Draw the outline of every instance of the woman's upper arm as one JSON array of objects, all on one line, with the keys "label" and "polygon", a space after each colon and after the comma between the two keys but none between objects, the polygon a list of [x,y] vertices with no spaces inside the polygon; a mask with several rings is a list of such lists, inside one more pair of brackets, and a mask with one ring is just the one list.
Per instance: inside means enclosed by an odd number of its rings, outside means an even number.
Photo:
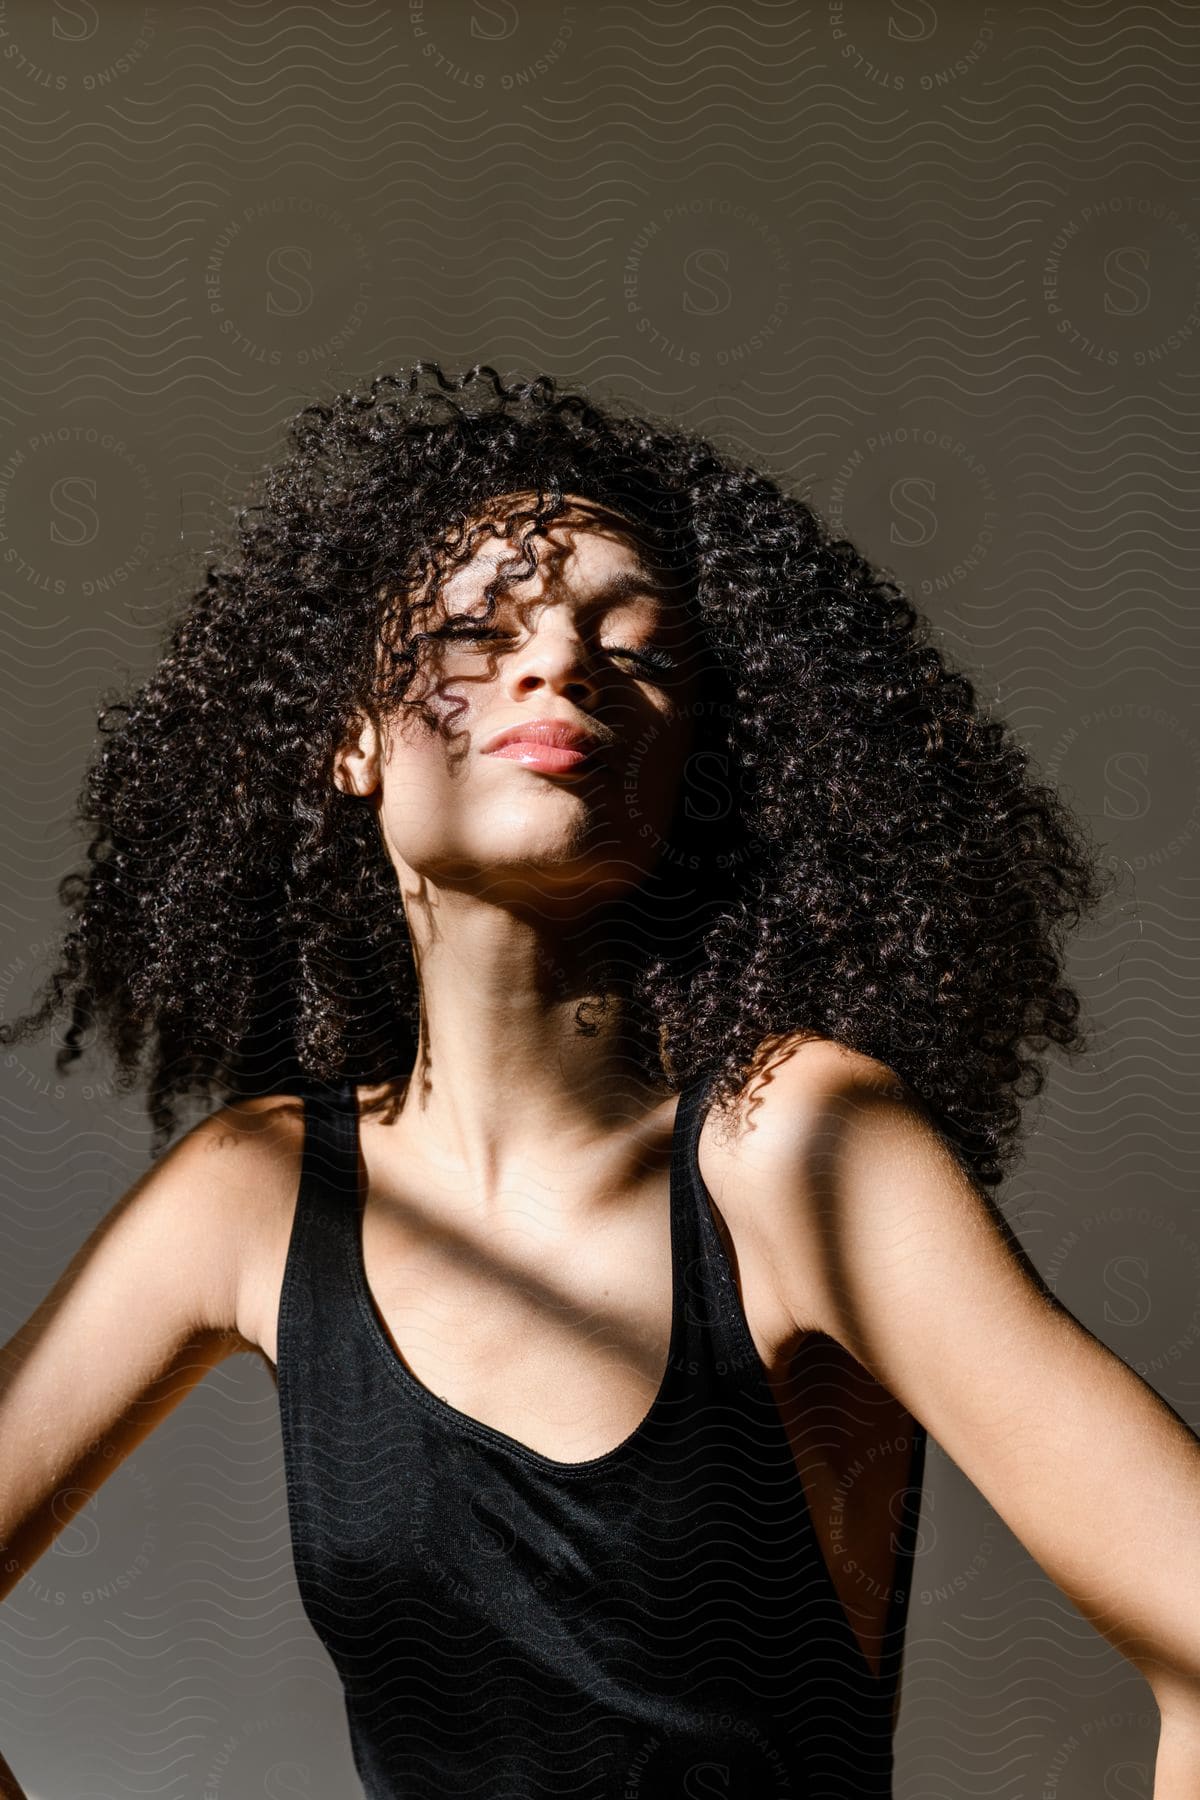
[{"label": "woman's upper arm", "polygon": [[[742,1157],[767,1221],[780,1296],[799,1330],[817,1328],[835,1338],[923,1423],[1074,1605],[1147,1676],[1163,1711],[1200,1708],[1200,1440],[1156,1392],[1060,1304],[1044,1284],[991,1200],[972,1182],[917,1104],[882,1064],[841,1051],[792,1058],[769,1083],[761,1110],[765,1131],[750,1131]],[[1155,1531],[1146,1531],[1146,1494],[1154,1495]]]},{"label": "woman's upper arm", "polygon": [[293,1174],[297,1152],[295,1107],[272,1098],[223,1108],[193,1127],[126,1191],[71,1259],[53,1287],[0,1352],[0,1597],[6,1594],[121,1461],[226,1355],[253,1348],[239,1331],[242,1284],[273,1188],[281,1191]]}]

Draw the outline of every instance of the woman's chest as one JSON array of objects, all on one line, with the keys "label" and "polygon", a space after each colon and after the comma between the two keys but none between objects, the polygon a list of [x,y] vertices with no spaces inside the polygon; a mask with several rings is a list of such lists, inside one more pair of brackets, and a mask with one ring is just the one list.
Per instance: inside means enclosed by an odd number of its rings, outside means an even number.
[{"label": "woman's chest", "polygon": [[[673,1331],[690,1286],[678,1282],[681,1245],[672,1240],[670,1170],[659,1167],[603,1208],[573,1212],[536,1191],[482,1215],[433,1182],[374,1181],[347,1242],[360,1306],[345,1318],[344,1327],[382,1367],[388,1401],[442,1411],[438,1426],[480,1424],[509,1444],[553,1463],[572,1464],[605,1458],[641,1426],[668,1380]],[[896,1505],[907,1479],[911,1422],[902,1408],[832,1341],[812,1332],[794,1352],[794,1333],[778,1302],[769,1253],[717,1149],[698,1156],[705,1192],[690,1197],[710,1207],[717,1240],[789,1443],[829,1578],[869,1662],[874,1664],[893,1595]],[[279,1298],[288,1247],[280,1242],[264,1259],[254,1293],[257,1341],[272,1364],[277,1360]]]},{"label": "woman's chest", "polygon": [[[486,1210],[465,1203],[463,1194],[424,1171],[418,1180],[367,1156],[366,1202],[350,1200],[340,1246],[360,1308],[345,1328],[364,1337],[405,1387],[418,1388],[444,1406],[553,1462],[574,1463],[605,1457],[637,1429],[667,1382],[672,1349],[682,1355],[689,1310],[695,1303],[696,1223],[678,1219],[683,1193],[672,1194],[670,1166],[658,1166],[586,1205],[533,1183]],[[737,1243],[729,1222],[713,1203],[712,1214],[759,1358],[767,1367],[777,1363],[785,1328],[762,1256],[748,1240]],[[247,1285],[245,1332],[274,1367],[278,1356],[280,1296],[295,1217],[295,1207],[273,1225],[271,1244],[261,1244]]]}]

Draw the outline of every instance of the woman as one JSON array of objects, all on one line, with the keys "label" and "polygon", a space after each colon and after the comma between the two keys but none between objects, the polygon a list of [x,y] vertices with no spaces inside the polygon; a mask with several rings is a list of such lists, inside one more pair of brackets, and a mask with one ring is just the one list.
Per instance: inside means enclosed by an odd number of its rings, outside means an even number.
[{"label": "woman", "polygon": [[[423,363],[301,413],[230,558],[213,563],[157,670],[129,703],[108,709],[83,811],[96,828],[59,967],[9,1043],[71,1006],[61,1069],[98,1025],[128,1085],[145,1054],[156,1156],[5,1353],[0,1419],[9,1587],[68,1516],[55,1492],[86,1494],[222,1356],[257,1351],[277,1372],[292,1544],[302,1600],[344,1683],[355,1763],[368,1796],[886,1796],[925,1431],[931,1431],[1076,1605],[1145,1674],[1163,1713],[1155,1800],[1184,1800],[1200,1772],[1200,1444],[1172,1409],[1053,1300],[989,1202],[1041,1073],[1034,1049],[1083,1046],[1061,940],[1104,885],[1079,827],[962,675],[949,672],[906,599],[796,497],[687,432],[477,365],[455,380]],[[161,1155],[186,1092],[219,1096],[220,1107]],[[1145,1485],[1176,1529],[1169,1556],[1139,1534]]]}]

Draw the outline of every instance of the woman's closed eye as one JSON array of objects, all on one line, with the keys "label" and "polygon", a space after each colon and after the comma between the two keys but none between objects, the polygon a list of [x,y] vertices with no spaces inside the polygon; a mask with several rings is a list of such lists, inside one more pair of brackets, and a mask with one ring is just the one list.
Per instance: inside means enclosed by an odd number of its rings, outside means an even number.
[{"label": "woman's closed eye", "polygon": [[[607,645],[600,647],[609,655],[632,659],[661,674],[669,674],[677,668],[676,659],[668,652],[656,646],[634,647],[618,645]],[[464,640],[514,640],[513,635],[496,627],[463,625],[455,623],[439,627],[427,635],[447,641]]]}]

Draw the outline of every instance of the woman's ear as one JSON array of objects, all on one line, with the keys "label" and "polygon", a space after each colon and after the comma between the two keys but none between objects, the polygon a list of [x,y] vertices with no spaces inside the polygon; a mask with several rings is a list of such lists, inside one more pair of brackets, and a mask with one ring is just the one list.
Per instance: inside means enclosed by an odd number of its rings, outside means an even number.
[{"label": "woman's ear", "polygon": [[350,739],[336,752],[334,760],[334,783],[342,792],[363,796],[370,795],[380,784],[380,747],[377,726],[368,718],[361,716],[357,736]]}]

